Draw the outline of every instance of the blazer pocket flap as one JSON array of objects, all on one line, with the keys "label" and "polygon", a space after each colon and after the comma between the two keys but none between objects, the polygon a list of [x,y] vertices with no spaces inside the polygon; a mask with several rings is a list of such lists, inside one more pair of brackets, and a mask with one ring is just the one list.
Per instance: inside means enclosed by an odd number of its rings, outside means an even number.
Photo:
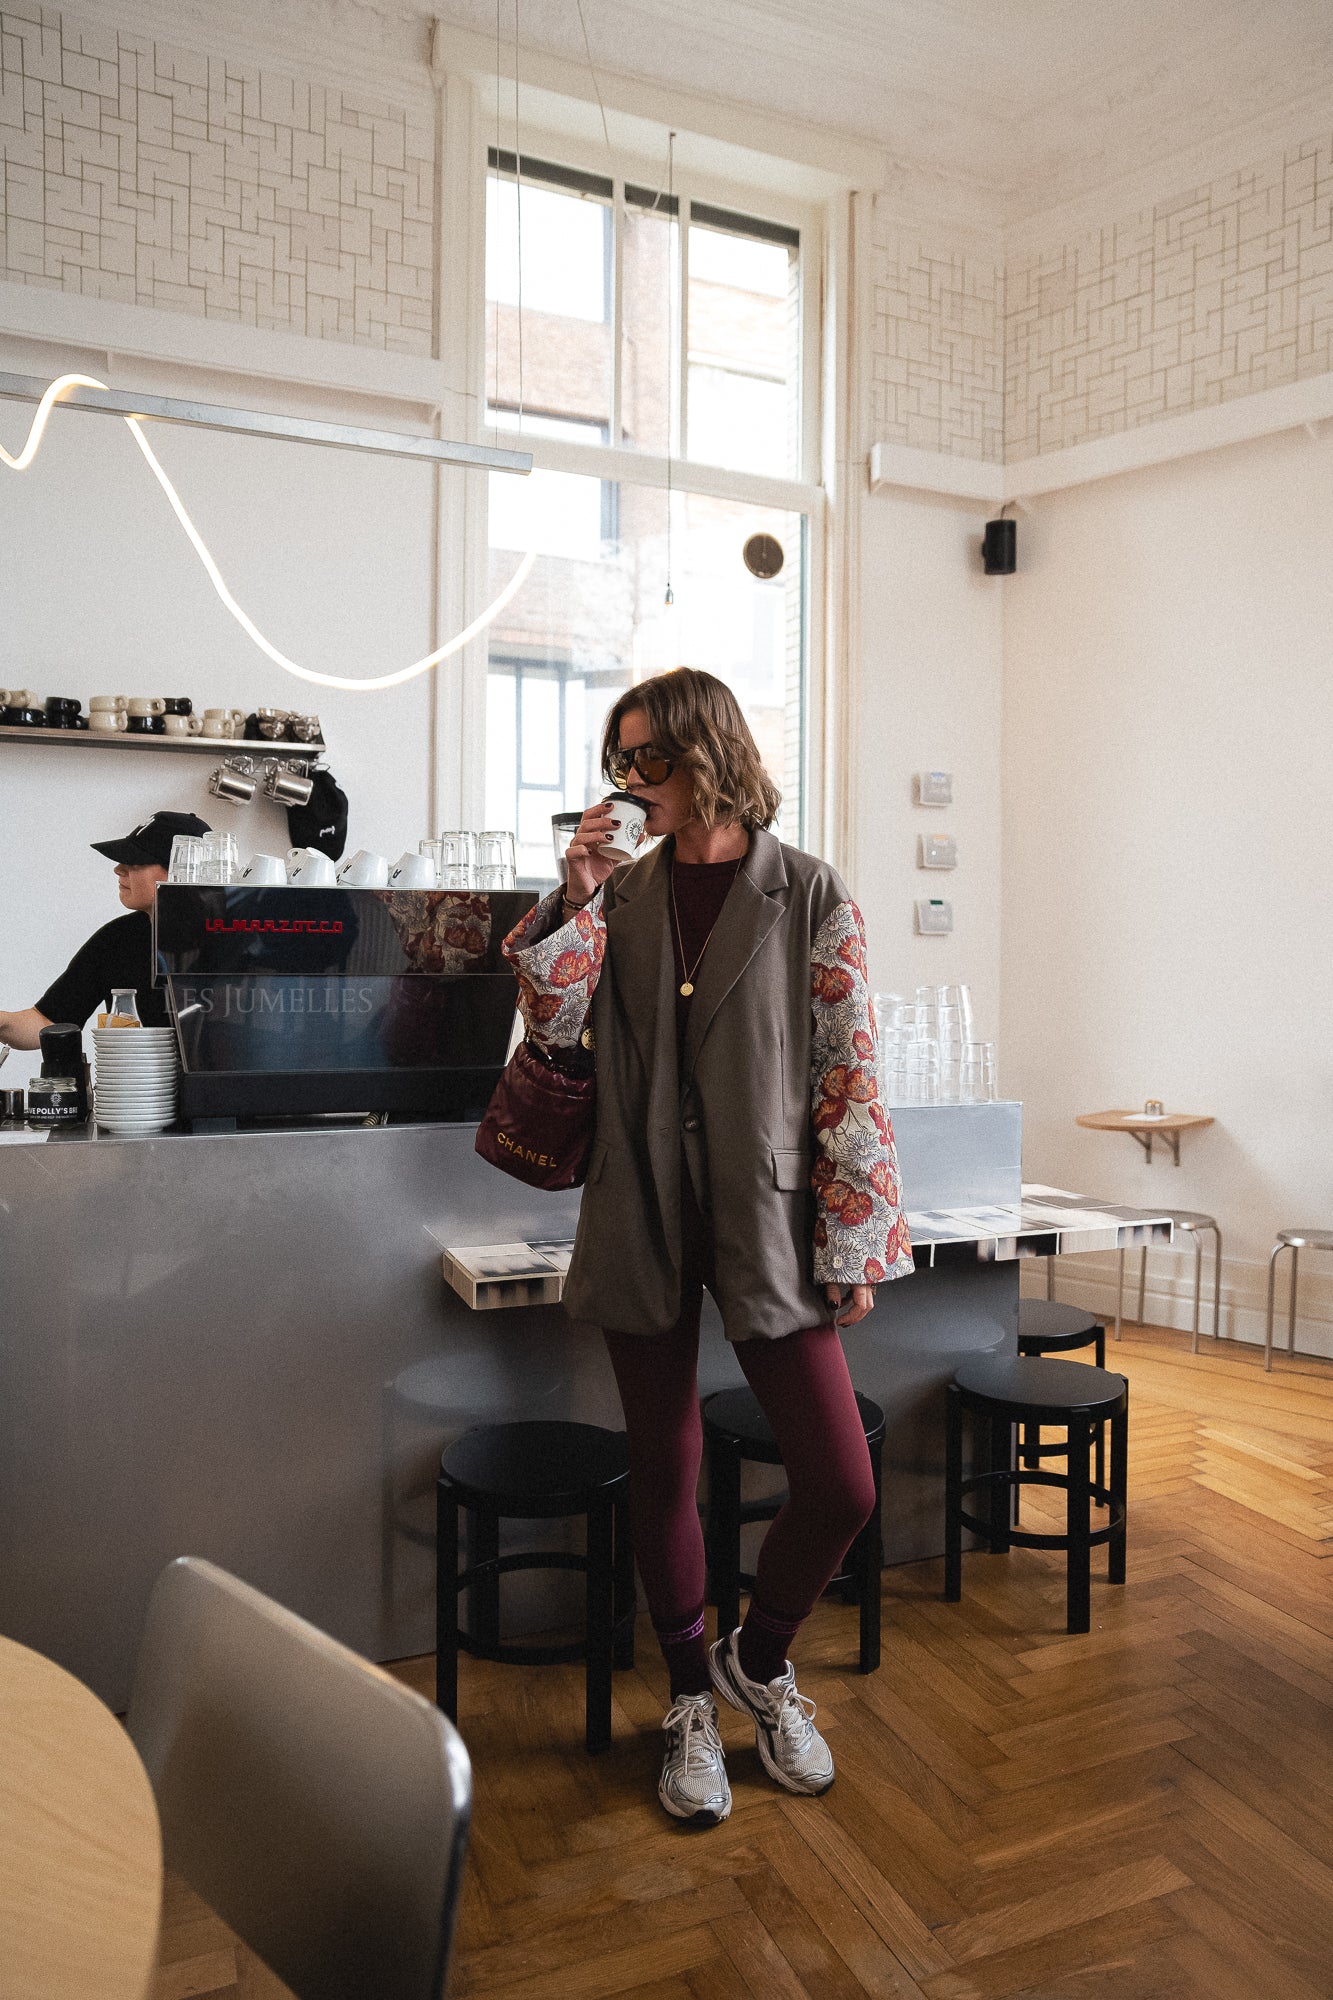
[{"label": "blazer pocket flap", "polygon": [[772,1154],[774,1186],[781,1191],[808,1191],[810,1187],[811,1163],[810,1155],[801,1150],[781,1150],[773,1149]]}]

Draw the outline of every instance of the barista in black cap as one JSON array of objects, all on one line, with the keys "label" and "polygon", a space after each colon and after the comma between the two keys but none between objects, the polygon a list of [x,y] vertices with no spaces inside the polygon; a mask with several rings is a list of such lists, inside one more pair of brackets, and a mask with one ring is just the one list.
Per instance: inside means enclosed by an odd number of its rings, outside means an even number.
[{"label": "barista in black cap", "polygon": [[164,996],[152,984],[151,911],[157,884],[167,880],[172,844],[177,835],[199,836],[211,830],[203,820],[189,813],[158,812],[122,839],[92,844],[95,850],[113,861],[125,914],[107,923],[92,935],[33,1007],[0,1014],[0,1042],[24,1051],[38,1048],[41,1030],[54,1021],[84,1025],[95,1012],[109,1004],[113,989],[134,988],[141,1020],[146,1027],[168,1025]]}]

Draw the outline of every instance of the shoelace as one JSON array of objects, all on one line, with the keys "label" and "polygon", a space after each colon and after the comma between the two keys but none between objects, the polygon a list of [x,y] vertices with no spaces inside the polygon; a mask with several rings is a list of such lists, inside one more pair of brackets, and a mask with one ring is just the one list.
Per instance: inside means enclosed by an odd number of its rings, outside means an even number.
[{"label": "shoelace", "polygon": [[[697,1701],[683,1696],[672,1707],[664,1719],[665,1731],[679,1730],[683,1732],[682,1751],[686,1771],[708,1762],[707,1752],[721,1745],[710,1709]],[[696,1731],[703,1737],[703,1743],[696,1743]]]},{"label": "shoelace", "polygon": [[793,1681],[784,1691],[780,1699],[775,1725],[783,1739],[799,1752],[808,1748],[814,1734],[813,1719],[817,1706],[814,1700],[800,1694]]}]

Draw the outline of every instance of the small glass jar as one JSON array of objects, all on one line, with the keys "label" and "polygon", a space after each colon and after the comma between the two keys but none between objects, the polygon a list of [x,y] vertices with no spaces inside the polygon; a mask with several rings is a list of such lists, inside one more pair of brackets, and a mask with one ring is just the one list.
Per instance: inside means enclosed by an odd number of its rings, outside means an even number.
[{"label": "small glass jar", "polygon": [[78,1085],[74,1077],[40,1075],[31,1079],[28,1085],[25,1115],[28,1124],[43,1126],[81,1123]]},{"label": "small glass jar", "polygon": [[138,1010],[136,989],[114,989],[106,1023],[109,1028],[137,1028],[143,1024]]}]

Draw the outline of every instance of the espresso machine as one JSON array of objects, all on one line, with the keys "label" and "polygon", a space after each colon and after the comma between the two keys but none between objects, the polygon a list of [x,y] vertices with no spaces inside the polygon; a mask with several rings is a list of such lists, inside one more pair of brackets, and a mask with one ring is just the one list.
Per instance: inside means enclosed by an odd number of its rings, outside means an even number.
[{"label": "espresso machine", "polygon": [[194,1130],[231,1130],[239,1123],[373,1113],[457,1121],[480,1119],[503,1066],[514,1027],[518,985],[500,950],[505,937],[537,899],[526,891],[399,891],[341,888],[166,885],[156,893],[153,922],[156,983],[164,987],[180,1053],[179,1116]]}]

